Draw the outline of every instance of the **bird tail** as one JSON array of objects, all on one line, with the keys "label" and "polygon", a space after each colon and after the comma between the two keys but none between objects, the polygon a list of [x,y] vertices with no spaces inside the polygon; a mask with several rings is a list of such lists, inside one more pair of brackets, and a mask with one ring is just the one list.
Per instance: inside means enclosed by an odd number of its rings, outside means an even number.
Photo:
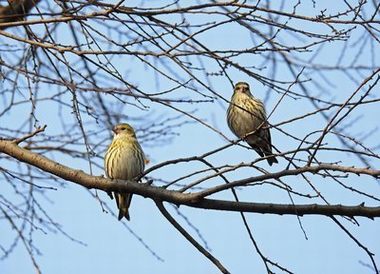
[{"label": "bird tail", "polygon": [[119,213],[118,218],[119,222],[124,216],[129,222],[130,218],[129,211],[129,207],[131,202],[132,196],[132,194],[128,193],[124,193],[122,194],[118,193],[117,195],[115,192],[116,202],[119,209]]},{"label": "bird tail", "polygon": [[268,156],[267,161],[270,166],[272,166],[273,163],[278,163],[278,161],[274,155],[273,155],[271,146],[268,146],[267,148],[262,151],[263,156],[262,157],[265,155],[267,158]]},{"label": "bird tail", "polygon": [[266,156],[270,156],[267,158],[267,162],[268,162],[271,167],[273,163],[278,163],[278,161],[273,154],[266,154]]},{"label": "bird tail", "polygon": [[255,145],[250,144],[251,147],[262,157],[264,157],[264,155],[268,157],[267,160],[268,163],[271,167],[273,164],[274,163],[278,163],[278,161],[272,153],[270,146],[268,149],[264,150],[263,150],[259,147]]}]

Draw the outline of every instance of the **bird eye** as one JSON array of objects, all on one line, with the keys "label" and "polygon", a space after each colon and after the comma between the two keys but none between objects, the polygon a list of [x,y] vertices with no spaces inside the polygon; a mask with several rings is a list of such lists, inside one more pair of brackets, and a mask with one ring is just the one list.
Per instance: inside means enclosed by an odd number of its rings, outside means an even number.
[{"label": "bird eye", "polygon": [[122,126],[121,130],[125,130],[127,128],[123,127]]}]

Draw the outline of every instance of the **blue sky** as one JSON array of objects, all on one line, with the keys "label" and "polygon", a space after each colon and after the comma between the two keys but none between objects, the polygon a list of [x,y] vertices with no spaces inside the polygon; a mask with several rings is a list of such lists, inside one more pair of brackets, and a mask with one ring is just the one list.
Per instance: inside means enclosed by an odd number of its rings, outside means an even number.
[{"label": "blue sky", "polygon": [[[114,217],[102,211],[100,204],[86,189],[68,182],[56,191],[48,191],[46,197],[38,195],[39,202],[68,235],[84,243],[84,245],[71,240],[60,232],[48,231],[35,231],[33,241],[42,254],[35,256],[43,273],[177,273],[217,273],[217,269],[176,231],[160,213],[152,201],[135,195],[130,209],[131,221],[125,223],[126,227]],[[330,218],[318,216],[305,216],[300,219],[307,236],[307,240],[295,216],[246,214],[252,232],[262,252],[270,259],[296,273],[374,273],[371,269],[362,264],[371,264],[368,257]],[[211,251],[232,273],[264,273],[265,267],[249,239],[238,213],[193,209],[181,205],[179,209],[197,229]],[[150,166],[166,160],[203,154],[228,142],[218,134],[184,116],[183,121],[191,122],[176,130],[170,142],[164,145],[155,145],[152,141],[141,144],[151,161]],[[302,80],[313,79],[305,85],[313,96],[333,102],[344,102],[357,87],[358,83],[351,80],[341,71],[322,71],[332,84],[327,84],[318,72],[306,69]],[[127,80],[132,81],[143,91],[162,91],[175,85],[160,77],[157,87],[153,71],[129,56],[117,56],[111,62]],[[141,101],[150,108],[145,110],[120,102],[104,95],[106,101],[115,103],[114,111],[123,113],[130,118],[129,122],[138,129],[149,127],[151,120],[179,115],[174,110],[146,100]],[[238,25],[229,25],[197,37],[212,49],[248,48],[254,45],[247,31],[241,31]],[[231,139],[235,138],[229,130],[225,121],[226,102],[216,98],[214,102],[174,105],[185,111],[190,111]],[[38,103],[36,114],[41,125],[48,124],[46,135],[64,134],[68,136],[77,132],[66,132],[59,118],[60,114],[68,125],[76,123],[70,107],[60,110],[54,102]],[[371,200],[358,196],[336,184],[331,179],[308,175],[312,182],[331,203],[379,205]],[[342,128],[359,137],[379,126],[377,104],[370,104],[359,108],[342,123]],[[338,218],[357,238],[375,254],[380,254],[379,220],[357,219],[360,223],[359,228],[344,219]],[[288,193],[267,185],[238,189],[239,198],[243,201],[289,203]],[[285,97],[271,117],[269,122],[276,124],[312,111],[313,107],[307,99]],[[227,71],[234,82],[245,81],[249,83],[255,96],[264,99],[269,114],[282,95],[264,86],[252,77],[231,68]],[[0,273],[31,273],[33,266],[22,244],[18,245],[6,260],[0,261]],[[208,158],[215,166],[253,161],[258,156],[253,152],[237,145]],[[324,129],[326,124],[320,114],[285,125],[280,128],[302,138],[310,131]],[[169,181],[204,167],[198,163],[187,163],[165,167],[153,173],[154,177]],[[30,116],[30,105],[22,104],[0,118],[0,127],[19,128]],[[106,141],[93,150],[101,156],[110,141],[110,132],[102,118],[97,125],[89,116],[84,115],[88,132],[101,131],[93,139]],[[335,65],[343,46],[343,42],[335,42],[324,47],[314,60],[316,64]],[[345,183],[377,196],[379,192],[379,183],[366,176],[347,178]],[[213,89],[223,98],[229,99],[232,93],[230,84],[226,77],[211,76],[209,80]],[[298,143],[277,130],[272,129],[272,142],[283,152],[297,147]],[[263,68],[262,74],[270,73],[272,67],[259,55],[250,54],[236,59],[239,63]],[[345,165],[363,166],[356,158],[348,154],[323,152],[318,155],[320,160],[338,159]],[[88,164],[83,160],[51,153],[47,156],[71,167],[89,172]],[[6,222],[0,222],[0,242],[6,246],[10,244],[15,235]],[[231,181],[259,174],[252,168],[243,168],[227,174]],[[170,204],[165,205],[173,215],[196,239],[205,244],[195,230],[189,226]],[[290,177],[284,180],[296,190],[311,192],[306,183],[300,177]],[[285,81],[294,80],[284,64],[279,60],[275,79]],[[203,96],[182,88],[171,94],[171,98],[183,98],[199,99]],[[367,46],[356,63],[364,66],[377,61]],[[45,96],[63,89],[41,83],[38,96]],[[316,13],[322,6],[313,9],[312,3],[302,3],[298,9],[299,13]],[[269,168],[265,162],[258,165],[270,171],[277,171],[286,167],[285,159],[281,159],[279,164]],[[1,194],[17,201],[17,196],[12,188],[4,184]],[[203,58],[207,72],[217,72],[218,67],[211,59]],[[302,44],[306,41],[294,39],[285,33],[278,36],[289,44]],[[303,28],[323,32],[328,27],[304,22]],[[122,87],[122,83],[112,79],[102,79],[102,86]],[[376,133],[364,141],[370,146],[379,146]],[[351,54],[347,54],[342,64],[350,64],[358,48],[353,48]],[[112,208],[116,207],[105,193],[99,192],[100,197]],[[335,136],[327,136],[326,141],[332,146],[340,146]],[[358,27],[352,34],[350,43],[359,38],[362,30]],[[190,77],[175,66],[170,64],[179,76],[186,80]],[[234,199],[229,191],[214,196],[225,199]],[[80,69],[75,56],[67,54],[67,59]],[[356,79],[361,82],[372,70],[365,70]],[[310,199],[293,197],[296,203],[310,203]],[[93,175],[102,175],[104,170],[94,165]],[[220,179],[212,179],[202,187],[220,183]],[[211,96],[210,92],[195,84],[197,90]],[[312,52],[298,55],[305,60],[312,56]],[[64,94],[62,99],[70,103],[70,94]],[[208,17],[194,16],[194,20],[209,20]],[[62,33],[67,34],[66,25],[61,24]],[[2,58],[9,61],[13,58],[2,53]],[[26,94],[20,94],[17,99],[28,98]],[[333,5],[328,8],[340,10],[340,6]],[[301,93],[300,87],[296,85],[293,90]],[[94,94],[86,93],[83,98],[90,98]],[[25,86],[25,79],[20,79],[20,86]],[[325,88],[322,92],[314,82]],[[327,115],[333,115],[336,109],[332,109]],[[94,158],[101,167],[102,160]],[[195,71],[201,78],[204,72]],[[362,117],[360,122],[354,122],[357,117]],[[157,259],[151,252],[157,254],[162,260]],[[57,41],[66,40],[59,35]],[[14,164],[6,163],[11,168],[15,168]],[[2,88],[10,86],[5,81]],[[182,183],[195,181],[196,177]],[[374,91],[373,96],[378,99],[378,94]],[[14,30],[19,36],[23,32]],[[129,98],[129,102],[136,103],[133,99]],[[137,121],[133,117],[144,118]],[[293,22],[299,27],[300,22]]]}]

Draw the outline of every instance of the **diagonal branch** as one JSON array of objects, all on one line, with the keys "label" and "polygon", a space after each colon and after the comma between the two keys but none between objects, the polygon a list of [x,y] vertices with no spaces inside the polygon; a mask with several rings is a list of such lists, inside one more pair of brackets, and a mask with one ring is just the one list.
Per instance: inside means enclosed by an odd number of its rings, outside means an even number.
[{"label": "diagonal branch", "polygon": [[221,262],[217,259],[201,245],[176,221],[169,213],[165,208],[162,203],[162,201],[157,201],[156,199],[156,204],[158,208],[163,215],[189,242],[200,252],[212,262],[221,272],[226,274],[231,273],[220,263]]}]

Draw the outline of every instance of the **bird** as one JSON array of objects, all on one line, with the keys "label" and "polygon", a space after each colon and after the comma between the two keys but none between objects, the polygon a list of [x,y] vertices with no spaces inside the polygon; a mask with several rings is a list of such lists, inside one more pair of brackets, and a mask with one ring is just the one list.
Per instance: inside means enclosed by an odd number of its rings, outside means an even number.
[{"label": "bird", "polygon": [[[126,123],[121,123],[114,126],[112,130],[114,134],[112,142],[109,146],[104,158],[104,169],[107,177],[111,179],[130,180],[135,180],[143,174],[145,166],[145,155],[137,139],[133,127]],[[116,203],[119,210],[118,218],[119,222],[124,216],[128,221],[130,220],[129,209],[132,197],[132,193],[126,193],[114,192]]]},{"label": "bird", "polygon": [[268,156],[267,160],[270,166],[274,163],[279,163],[272,152],[271,138],[264,105],[262,101],[254,97],[251,93],[249,84],[245,82],[238,82],[234,87],[234,89],[227,112],[227,122],[230,129],[237,137],[245,140],[261,157]]}]

